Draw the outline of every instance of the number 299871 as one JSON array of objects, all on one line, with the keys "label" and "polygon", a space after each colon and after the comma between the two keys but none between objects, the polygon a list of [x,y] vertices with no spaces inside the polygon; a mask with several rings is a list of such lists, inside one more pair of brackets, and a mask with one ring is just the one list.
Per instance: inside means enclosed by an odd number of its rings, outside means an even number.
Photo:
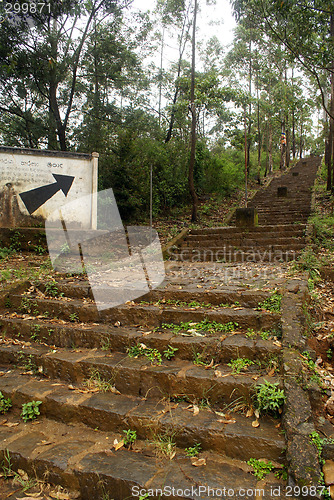
[{"label": "number 299871", "polygon": [[3,2],[3,7],[6,14],[29,14],[42,13],[43,11],[47,13],[51,13],[51,6],[49,2],[25,2],[21,3],[17,2],[10,2],[6,1],[8,2]]}]

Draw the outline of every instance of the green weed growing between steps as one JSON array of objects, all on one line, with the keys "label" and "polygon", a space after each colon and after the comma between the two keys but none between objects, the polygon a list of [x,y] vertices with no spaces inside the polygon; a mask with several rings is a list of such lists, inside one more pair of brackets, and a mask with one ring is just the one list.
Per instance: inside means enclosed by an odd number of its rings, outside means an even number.
[{"label": "green weed growing between steps", "polygon": [[275,415],[279,414],[283,405],[285,401],[285,397],[284,390],[279,388],[279,383],[272,383],[266,380],[263,384],[260,384],[255,387],[254,405],[262,415],[267,413]]},{"label": "green weed growing between steps", "polygon": [[12,406],[12,402],[10,398],[5,398],[5,397],[0,390],[0,414],[4,414],[7,413]]},{"label": "green weed growing between steps", "polygon": [[[329,444],[334,444],[334,439],[330,438],[321,438],[317,432],[312,432],[309,436],[310,440],[317,450],[318,454],[319,463],[321,467],[326,463],[322,455],[324,445]],[[320,487],[321,485],[321,493],[325,500],[329,500],[332,498],[328,490],[325,486],[324,475],[321,471]]]},{"label": "green weed growing between steps", "polygon": [[24,403],[22,406],[22,411],[21,416],[24,421],[25,422],[36,419],[40,414],[39,407],[42,403],[42,401],[30,401],[32,402]]},{"label": "green weed growing between steps", "polygon": [[163,329],[167,329],[172,330],[174,334],[179,334],[184,331],[189,334],[194,334],[195,336],[197,332],[214,333],[228,333],[234,331],[238,327],[238,323],[234,322],[229,322],[224,324],[214,321],[210,322],[210,321],[206,319],[200,322],[182,322],[179,324],[170,323],[172,324],[163,323],[161,327]]},{"label": "green weed growing between steps", "polygon": [[282,295],[276,291],[272,294],[272,295],[263,301],[258,304],[258,309],[264,309],[271,312],[279,312],[281,307]]}]

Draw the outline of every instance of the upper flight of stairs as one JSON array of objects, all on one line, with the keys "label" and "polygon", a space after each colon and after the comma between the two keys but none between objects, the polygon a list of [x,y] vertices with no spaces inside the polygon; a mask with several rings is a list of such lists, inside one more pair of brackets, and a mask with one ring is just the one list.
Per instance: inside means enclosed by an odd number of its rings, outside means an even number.
[{"label": "upper flight of stairs", "polygon": [[[256,208],[258,215],[258,226],[243,228],[232,226],[191,230],[189,234],[183,241],[179,248],[170,251],[170,257],[177,260],[234,262],[283,261],[293,260],[305,246],[305,233],[307,220],[311,211],[312,187],[321,161],[321,157],[312,157],[305,160],[301,160],[287,172],[279,177],[273,179],[267,187],[258,191],[247,206]],[[287,196],[278,196],[279,187],[287,187]]]}]

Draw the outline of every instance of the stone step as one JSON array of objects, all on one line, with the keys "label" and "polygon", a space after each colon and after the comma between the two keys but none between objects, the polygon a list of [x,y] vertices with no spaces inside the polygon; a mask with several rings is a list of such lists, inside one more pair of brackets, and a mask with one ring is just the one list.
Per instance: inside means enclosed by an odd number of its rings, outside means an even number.
[{"label": "stone step", "polygon": [[19,370],[10,370],[0,378],[0,390],[6,398],[10,397],[14,407],[20,407],[25,403],[34,400],[42,401],[40,408],[41,415],[71,425],[81,423],[99,431],[122,434],[123,429],[130,429],[136,432],[138,440],[152,440],[154,435],[163,435],[172,429],[176,445],[180,448],[190,447],[199,442],[203,451],[211,450],[221,455],[242,460],[265,457],[272,460],[283,461],[285,440],[279,429],[280,420],[269,417],[259,417],[260,428],[253,428],[252,421],[256,418],[247,418],[242,414],[225,412],[227,417],[220,415],[211,407],[200,409],[195,418],[188,402],[172,403],[168,401],[154,402],[143,398],[114,394],[110,392],[84,392],[80,385],[76,388],[49,380],[34,376],[22,375]]},{"label": "stone step", "polygon": [[[52,346],[77,349],[82,347],[90,349],[98,348],[105,352],[116,351],[126,353],[129,347],[143,343],[151,349],[156,349],[162,354],[170,346],[177,349],[175,359],[193,360],[194,352],[204,352],[207,358],[213,358],[216,363],[227,363],[233,359],[244,357],[250,359],[264,359],[270,356],[278,356],[281,351],[280,341],[271,340],[263,340],[259,334],[255,339],[248,338],[238,332],[212,335],[208,337],[194,336],[177,335],[169,330],[150,332],[144,329],[125,328],[100,325],[89,326],[70,323],[65,324],[40,320],[29,320],[18,318],[9,318],[3,317],[1,321],[2,325],[0,331],[2,336],[7,339],[12,338],[20,341],[40,343]],[[280,335],[278,330],[271,335]]]},{"label": "stone step", "polygon": [[277,247],[277,246],[289,248],[298,245],[297,250],[305,246],[305,238],[295,238],[291,237],[281,238],[269,237],[265,238],[264,234],[260,240],[255,236],[244,236],[229,238],[207,238],[195,239],[195,237],[189,237],[182,242],[182,248],[189,247],[199,248],[202,247],[220,247],[225,246],[230,248],[235,247],[241,248],[245,247],[254,248],[258,247],[262,248],[267,247]]},{"label": "stone step", "polygon": [[[196,302],[215,305],[237,303],[242,306],[247,307],[257,307],[258,303],[268,297],[268,292],[257,290],[236,290],[232,288],[227,288],[222,290],[200,289],[195,285],[184,285],[185,288],[181,289],[172,286],[170,281],[165,288],[152,290],[134,301],[139,303],[145,301],[154,303],[160,301],[168,305],[168,301],[178,301],[183,302],[186,308],[186,303]],[[93,294],[88,280],[82,280],[78,282],[74,282],[70,277],[69,279],[61,279],[56,282],[57,294],[76,299],[88,298],[93,299]],[[36,287],[44,293],[46,292],[45,283],[40,283]]]},{"label": "stone step", "polygon": [[245,228],[241,228],[233,226],[223,227],[210,228],[192,229],[190,233],[191,235],[206,234],[213,234],[228,233],[232,234],[239,233],[250,233],[248,234],[257,233],[265,233],[267,234],[272,233],[276,234],[280,233],[304,231],[306,227],[306,224],[301,224],[299,222],[295,223],[273,225],[271,224],[263,226],[260,225],[255,227]]},{"label": "stone step", "polygon": [[146,357],[132,358],[122,353],[112,353],[108,354],[90,349],[69,350],[61,348],[53,349],[40,345],[24,345],[20,343],[10,344],[8,340],[0,346],[0,365],[22,366],[29,370],[37,371],[52,379],[59,379],[64,382],[73,384],[82,383],[90,378],[93,373],[98,373],[100,377],[116,387],[121,394],[157,400],[174,397],[181,394],[192,400],[200,401],[204,398],[214,405],[229,405],[242,398],[251,401],[255,385],[263,383],[269,378],[272,383],[280,382],[280,378],[276,376],[269,377],[265,370],[260,370],[257,364],[255,369],[251,366],[247,373],[232,374],[232,369],[226,365],[216,365],[210,370],[186,360],[163,360],[161,365],[153,365]]},{"label": "stone step", "polygon": [[205,308],[198,310],[182,310],[182,308],[162,307],[151,305],[143,305],[134,303],[130,305],[123,305],[103,310],[99,312],[93,302],[84,302],[78,299],[60,298],[61,299],[41,298],[33,294],[29,296],[15,295],[11,296],[12,307],[22,313],[32,314],[34,316],[47,316],[74,322],[88,322],[118,323],[122,326],[140,325],[150,328],[160,327],[164,323],[199,322],[205,320],[222,323],[235,322],[241,328],[267,329],[276,325],[279,320],[280,315],[264,311],[258,311],[253,309],[220,307],[214,310],[209,311]]},{"label": "stone step", "polygon": [[291,243],[291,245],[283,245],[253,246],[254,245],[246,246],[237,246],[223,245],[225,244],[215,246],[214,242],[209,246],[199,246],[193,245],[185,246],[181,245],[179,252],[183,254],[188,251],[191,255],[193,253],[195,256],[199,253],[215,254],[216,259],[225,258],[225,256],[231,256],[233,260],[235,255],[239,255],[248,254],[250,258],[258,256],[260,260],[270,253],[274,255],[288,252],[293,254],[304,249],[306,244],[297,244]]},{"label": "stone step", "polygon": [[170,254],[170,258],[178,261],[205,262],[231,262],[239,263],[241,262],[246,264],[250,262],[288,262],[296,259],[300,252],[288,250],[283,251],[263,250],[264,251],[250,249],[249,251],[235,250],[229,252],[222,250],[220,251],[216,249],[192,250],[186,248],[181,250],[174,251]]},{"label": "stone step", "polygon": [[304,231],[295,231],[290,234],[285,233],[283,234],[278,234],[273,232],[269,233],[252,233],[244,232],[240,231],[239,233],[232,233],[223,234],[225,233],[209,234],[189,234],[183,242],[189,242],[194,241],[198,243],[202,241],[207,241],[216,240],[229,242],[232,241],[238,241],[249,240],[259,242],[276,241],[282,243],[294,241],[302,241],[304,237]]},{"label": "stone step", "polygon": [[[220,495],[247,498],[247,489],[252,495],[269,496],[273,487],[284,492],[285,483],[275,478],[273,474],[267,476],[267,480],[259,485],[246,462],[235,460],[210,452],[203,452],[198,456],[205,459],[206,466],[193,467],[190,457],[185,456],[184,451],[177,449],[175,458],[171,460],[158,453],[154,446],[138,440],[132,450],[123,448],[116,451],[113,447],[114,438],[120,440],[124,434],[95,431],[82,424],[67,425],[42,417],[35,422],[10,427],[0,426],[1,439],[0,450],[5,463],[10,459],[11,466],[14,471],[24,470],[32,477],[63,487],[72,493],[73,497],[82,500],[103,499],[124,500],[128,498],[138,498],[148,493],[150,498],[159,498],[159,489],[163,491],[171,498],[182,500],[199,497],[204,500],[212,500],[212,491]],[[14,420],[14,415],[9,418],[9,424],[16,424],[19,418]]]}]

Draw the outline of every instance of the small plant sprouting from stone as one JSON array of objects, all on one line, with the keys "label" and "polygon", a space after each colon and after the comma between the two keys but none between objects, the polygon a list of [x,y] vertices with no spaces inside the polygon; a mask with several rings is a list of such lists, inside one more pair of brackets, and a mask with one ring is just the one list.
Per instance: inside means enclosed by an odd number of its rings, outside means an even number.
[{"label": "small plant sprouting from stone", "polygon": [[118,393],[114,386],[114,380],[112,379],[107,380],[103,378],[99,371],[96,369],[91,369],[89,379],[88,379],[84,381],[84,385],[93,390],[96,389],[101,392],[109,392]]},{"label": "small plant sprouting from stone", "polygon": [[167,347],[163,352],[164,357],[169,360],[173,358],[178,350],[178,348],[175,348],[169,345]]},{"label": "small plant sprouting from stone", "polygon": [[163,323],[161,327],[163,329],[167,329],[172,330],[174,334],[179,334],[184,331],[190,334],[196,334],[196,332],[217,333],[228,333],[234,331],[238,327],[238,323],[234,322],[229,322],[224,324],[213,321],[211,322],[206,319],[200,322],[182,322],[179,324],[170,323],[172,324]]},{"label": "small plant sprouting from stone", "polygon": [[284,404],[285,400],[284,390],[279,388],[279,383],[271,383],[265,380],[265,382],[256,386],[255,390],[254,405],[258,410],[259,412],[263,414],[267,413],[271,414],[276,415],[281,412],[281,408]]},{"label": "small plant sprouting from stone", "polygon": [[59,294],[58,285],[56,281],[54,280],[50,280],[45,283],[45,295],[53,297],[61,296],[64,294]]},{"label": "small plant sprouting from stone", "polygon": [[69,320],[72,322],[78,322],[79,320],[78,314],[75,312],[71,313],[69,316]]},{"label": "small plant sprouting from stone", "polygon": [[10,454],[8,449],[5,449],[4,454],[4,460],[3,460],[1,465],[2,471],[2,475],[5,480],[6,480],[13,476],[14,475],[13,470],[13,463],[12,465]]},{"label": "small plant sprouting from stone", "polygon": [[193,447],[185,448],[186,455],[189,457],[194,457],[198,456],[201,450],[201,444],[199,443],[195,443],[195,444]]},{"label": "small plant sprouting from stone", "polygon": [[[324,444],[334,444],[334,438],[321,438],[319,434],[315,431],[308,435],[313,445],[317,448],[319,463],[321,467],[325,464],[325,460],[322,455],[323,451]],[[332,498],[328,490],[325,485],[323,472],[321,472],[320,483],[321,488],[323,497],[325,500],[329,500]]]},{"label": "small plant sprouting from stone", "polygon": [[129,357],[137,358],[141,356],[145,356],[153,364],[158,365],[162,365],[162,356],[169,360],[173,358],[178,349],[168,345],[167,349],[163,350],[163,356],[156,348],[151,348],[142,343],[141,344],[137,344],[127,348],[127,353]]},{"label": "small plant sprouting from stone", "polygon": [[249,465],[253,468],[253,473],[255,477],[259,480],[261,480],[267,475],[274,469],[274,465],[270,461],[266,462],[253,458],[252,458],[246,463]]},{"label": "small plant sprouting from stone", "polygon": [[124,439],[123,437],[124,445],[131,449],[133,445],[137,438],[137,434],[136,431],[129,429],[127,430],[123,430],[123,432],[125,435]]},{"label": "small plant sprouting from stone", "polygon": [[264,309],[271,312],[279,312],[281,307],[282,295],[276,291],[272,294],[272,295],[263,301],[258,304],[258,309]]},{"label": "small plant sprouting from stone", "polygon": [[33,341],[36,341],[38,338],[41,328],[41,326],[39,325],[33,325],[31,329],[30,339]]},{"label": "small plant sprouting from stone", "polygon": [[164,432],[153,436],[152,442],[156,449],[158,455],[168,458],[171,460],[173,459],[176,453],[176,444],[174,441],[175,436],[175,432],[171,432],[169,429]]},{"label": "small plant sprouting from stone", "polygon": [[12,306],[13,305],[11,300],[10,297],[6,297],[4,303],[5,308],[11,308]]},{"label": "small plant sprouting from stone", "polygon": [[249,366],[254,365],[254,361],[251,360],[246,358],[236,358],[238,359],[231,360],[228,364],[228,366],[232,368],[232,373],[234,374],[238,374],[243,370],[247,370]]},{"label": "small plant sprouting from stone", "polygon": [[42,403],[42,401],[30,401],[32,402],[24,403],[22,406],[22,411],[21,415],[24,422],[28,422],[27,421],[36,419],[40,414],[39,407]]},{"label": "small plant sprouting from stone", "polygon": [[12,402],[10,398],[5,398],[5,397],[1,391],[0,392],[0,414],[4,414],[7,413],[12,406]]}]

